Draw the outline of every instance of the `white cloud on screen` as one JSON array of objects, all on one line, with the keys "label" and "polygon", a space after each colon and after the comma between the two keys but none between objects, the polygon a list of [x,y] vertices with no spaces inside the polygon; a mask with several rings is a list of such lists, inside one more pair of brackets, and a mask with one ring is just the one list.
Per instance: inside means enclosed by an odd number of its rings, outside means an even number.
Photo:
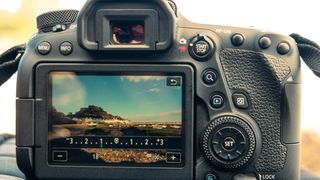
[{"label": "white cloud on screen", "polygon": [[146,92],[154,93],[162,91],[158,88],[152,88],[153,89],[150,89]]},{"label": "white cloud on screen", "polygon": [[75,107],[77,110],[85,104],[86,94],[85,89],[81,83],[77,80],[75,75],[72,73],[57,73],[57,75],[53,76],[52,86],[61,89],[63,89],[63,93],[57,94],[53,94],[53,100],[52,98],[53,105],[57,110],[62,112],[67,113],[66,109],[70,109],[70,107]]},{"label": "white cloud on screen", "polygon": [[122,76],[121,79],[123,81],[125,80],[135,83],[150,81],[158,81],[163,80],[166,78],[162,76]]}]

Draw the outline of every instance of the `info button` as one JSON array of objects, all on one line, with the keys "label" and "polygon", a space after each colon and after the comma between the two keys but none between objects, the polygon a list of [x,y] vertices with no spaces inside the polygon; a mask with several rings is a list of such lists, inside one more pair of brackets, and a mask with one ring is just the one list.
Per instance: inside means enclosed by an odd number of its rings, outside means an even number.
[{"label": "info button", "polygon": [[69,42],[63,42],[60,46],[60,53],[64,55],[70,55],[72,53],[73,49],[73,45]]},{"label": "info button", "polygon": [[67,157],[68,155],[67,151],[52,151],[52,161],[57,162],[65,162],[67,161]]}]

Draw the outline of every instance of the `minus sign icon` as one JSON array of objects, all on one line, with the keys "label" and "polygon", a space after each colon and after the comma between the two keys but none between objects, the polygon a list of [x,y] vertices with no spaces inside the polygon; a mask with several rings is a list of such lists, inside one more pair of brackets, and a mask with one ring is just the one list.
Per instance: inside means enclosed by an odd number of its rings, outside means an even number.
[{"label": "minus sign icon", "polygon": [[57,155],[58,158],[62,158],[64,156],[62,155]]}]

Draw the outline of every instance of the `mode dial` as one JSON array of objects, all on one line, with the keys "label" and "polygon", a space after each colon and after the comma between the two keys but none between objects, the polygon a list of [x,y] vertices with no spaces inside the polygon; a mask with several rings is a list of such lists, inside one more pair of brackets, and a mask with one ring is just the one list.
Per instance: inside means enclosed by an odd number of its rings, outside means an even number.
[{"label": "mode dial", "polygon": [[249,124],[243,120],[237,117],[231,116],[224,116],[218,118],[214,120],[208,125],[203,134],[201,144],[203,153],[207,160],[213,165],[221,168],[228,169],[235,169],[240,168],[247,164],[252,157],[254,153],[256,146],[256,138],[254,132]]},{"label": "mode dial", "polygon": [[80,11],[74,10],[61,10],[59,11],[53,11],[42,14],[37,17],[37,27],[40,32],[61,31],[65,30],[66,29],[68,25],[72,24],[76,19],[79,12]]}]

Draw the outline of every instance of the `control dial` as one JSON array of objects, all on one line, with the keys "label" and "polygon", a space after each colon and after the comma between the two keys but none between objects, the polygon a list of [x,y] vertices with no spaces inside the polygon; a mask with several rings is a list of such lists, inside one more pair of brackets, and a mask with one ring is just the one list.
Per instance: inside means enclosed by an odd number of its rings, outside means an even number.
[{"label": "control dial", "polygon": [[202,137],[201,147],[205,157],[213,165],[221,168],[228,169],[236,169],[242,167],[247,164],[252,157],[254,153],[256,146],[256,138],[254,132],[248,123],[241,119],[237,117],[231,116],[224,116],[218,118],[214,120],[208,125],[203,134]]},{"label": "control dial", "polygon": [[40,32],[47,32],[54,31],[52,32],[62,31],[66,29],[68,25],[72,24],[76,19],[79,12],[80,11],[74,10],[61,10],[59,11],[53,11],[42,14],[37,17],[37,27]]}]

